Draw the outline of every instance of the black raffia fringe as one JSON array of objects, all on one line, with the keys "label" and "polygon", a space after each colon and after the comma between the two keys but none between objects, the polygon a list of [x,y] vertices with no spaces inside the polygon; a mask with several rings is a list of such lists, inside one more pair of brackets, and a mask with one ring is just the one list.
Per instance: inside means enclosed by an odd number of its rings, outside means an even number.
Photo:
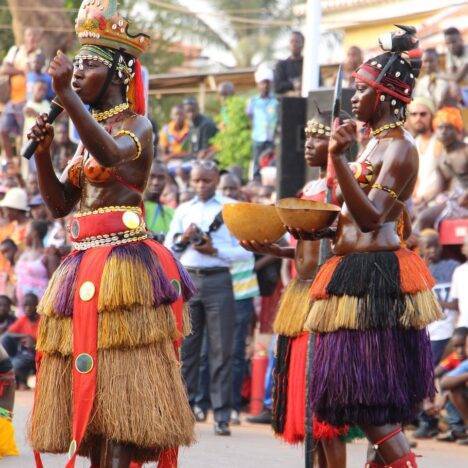
[{"label": "black raffia fringe", "polygon": [[358,329],[381,328],[396,327],[405,310],[404,295],[401,290],[399,264],[398,258],[394,252],[366,252],[364,253],[355,253],[345,256],[337,267],[327,287],[327,294],[338,296],[348,295],[359,298],[358,303]]},{"label": "black raffia fringe", "polygon": [[273,373],[273,396],[272,419],[272,425],[273,429],[276,434],[282,434],[284,430],[287,407],[287,398],[288,378],[290,357],[291,343],[294,338],[288,337],[283,335],[279,335],[277,340],[276,363]]}]

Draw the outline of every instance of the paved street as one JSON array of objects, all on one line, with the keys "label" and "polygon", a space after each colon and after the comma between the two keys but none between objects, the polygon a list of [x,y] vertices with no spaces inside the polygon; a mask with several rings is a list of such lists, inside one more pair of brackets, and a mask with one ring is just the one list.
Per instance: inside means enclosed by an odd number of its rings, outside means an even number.
[{"label": "paved street", "polygon": [[[302,448],[292,448],[275,439],[268,427],[244,424],[240,427],[234,428],[232,437],[228,438],[214,437],[211,424],[207,423],[197,425],[198,443],[192,448],[182,450],[180,468],[303,468]],[[431,441],[419,443],[416,453],[423,456],[418,462],[421,468],[466,468],[468,464],[468,449],[452,444],[447,444]],[[25,428],[32,403],[32,392],[19,392],[16,399],[15,424],[18,442],[20,445],[21,457],[1,459],[0,468],[34,468],[32,454],[25,441]],[[348,451],[348,468],[360,468],[364,467],[365,444],[361,442],[350,445]],[[62,456],[45,456],[44,461],[45,468],[64,468],[66,458]],[[77,464],[77,468],[89,468],[89,463],[81,459]]]}]

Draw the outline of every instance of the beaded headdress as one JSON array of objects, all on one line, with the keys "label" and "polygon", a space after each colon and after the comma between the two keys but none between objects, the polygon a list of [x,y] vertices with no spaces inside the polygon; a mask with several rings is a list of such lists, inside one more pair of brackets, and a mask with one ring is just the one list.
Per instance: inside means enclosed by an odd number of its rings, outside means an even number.
[{"label": "beaded headdress", "polygon": [[98,101],[103,96],[115,73],[126,87],[126,96],[132,109],[139,114],[145,114],[145,100],[141,66],[138,57],[149,48],[150,38],[147,34],[130,32],[130,22],[119,13],[117,0],[84,0],[81,6],[76,20],[75,29],[80,43],[82,47],[75,58],[78,67],[83,66],[83,60],[95,60],[109,67],[109,74],[105,85],[101,91]]},{"label": "beaded headdress", "polygon": [[130,26],[130,22],[119,13],[117,0],[84,0],[80,8],[76,21],[75,28],[80,44],[85,45],[94,45],[106,47],[119,50],[134,57],[138,57],[149,48],[150,41],[150,37],[142,33],[131,33],[129,30]]},{"label": "beaded headdress", "polygon": [[[407,57],[402,56],[404,53],[417,48],[418,44],[418,40],[415,36],[416,30],[412,27],[396,25],[400,28],[400,31],[388,35],[380,39],[379,43],[381,48],[388,51],[369,60],[360,66],[358,70],[351,75],[357,79],[365,83],[375,89],[376,93],[376,97],[375,108],[379,103],[389,99],[392,106],[395,107],[394,112],[397,116],[402,114],[404,107],[411,101],[411,97],[419,70],[417,61],[412,61]],[[362,75],[361,71],[366,71],[371,77],[371,79]]]}]

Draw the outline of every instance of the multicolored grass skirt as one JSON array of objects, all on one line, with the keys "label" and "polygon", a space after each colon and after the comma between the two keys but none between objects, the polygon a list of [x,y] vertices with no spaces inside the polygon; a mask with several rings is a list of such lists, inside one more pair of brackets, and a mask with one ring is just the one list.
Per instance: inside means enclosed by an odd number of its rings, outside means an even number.
[{"label": "multicolored grass skirt", "polygon": [[428,324],[442,317],[440,307],[432,291],[434,281],[422,258],[405,248],[394,252],[380,252],[358,253],[332,257],[319,271],[311,288],[311,297],[314,301],[306,326],[308,330],[319,334],[316,341],[315,355],[312,372],[311,403],[317,418],[334,425],[381,425],[389,423],[405,423],[414,419],[423,400],[435,394],[429,337],[425,329]]},{"label": "multicolored grass skirt", "polygon": [[[278,334],[277,351],[277,364],[274,372],[273,409],[273,427],[275,434],[290,444],[302,443],[305,437],[306,417],[306,376],[309,332],[304,332],[304,325],[311,308],[310,290],[311,282],[293,278],[283,294],[274,326],[274,332]],[[324,439],[330,439],[340,436],[346,436],[349,431],[349,426],[335,427],[314,419],[313,424],[313,432],[315,440]]]},{"label": "multicolored grass skirt", "polygon": [[[79,453],[88,457],[94,445],[105,439],[127,444],[132,448],[132,460],[143,462],[157,459],[158,454],[167,449],[191,444],[194,439],[194,420],[187,398],[173,342],[182,336],[177,327],[171,305],[181,293],[186,301],[193,293],[193,284],[184,269],[178,263],[181,280],[179,291],[169,280],[162,269],[150,240],[144,240],[113,247],[105,263],[99,288],[98,307],[98,359],[96,393],[93,410]],[[73,251],[62,263],[54,274],[39,307],[41,318],[36,349],[42,355],[36,389],[37,393],[28,436],[34,449],[39,452],[62,453],[68,452],[71,438],[72,384],[72,330],[74,298],[79,288],[76,283],[77,273],[86,253],[82,251]],[[184,313],[183,336],[189,332],[188,314]]]}]

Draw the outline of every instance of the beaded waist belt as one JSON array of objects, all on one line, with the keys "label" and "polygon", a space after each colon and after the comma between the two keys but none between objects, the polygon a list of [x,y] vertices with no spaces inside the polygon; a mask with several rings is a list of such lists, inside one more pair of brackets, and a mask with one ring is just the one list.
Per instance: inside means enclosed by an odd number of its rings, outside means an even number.
[{"label": "beaded waist belt", "polygon": [[86,250],[90,248],[108,245],[118,245],[143,240],[147,238],[147,234],[145,222],[140,208],[136,207],[111,206],[98,209],[94,211],[86,212],[79,212],[73,215],[73,219],[68,228],[72,242],[73,249],[78,250]]}]

